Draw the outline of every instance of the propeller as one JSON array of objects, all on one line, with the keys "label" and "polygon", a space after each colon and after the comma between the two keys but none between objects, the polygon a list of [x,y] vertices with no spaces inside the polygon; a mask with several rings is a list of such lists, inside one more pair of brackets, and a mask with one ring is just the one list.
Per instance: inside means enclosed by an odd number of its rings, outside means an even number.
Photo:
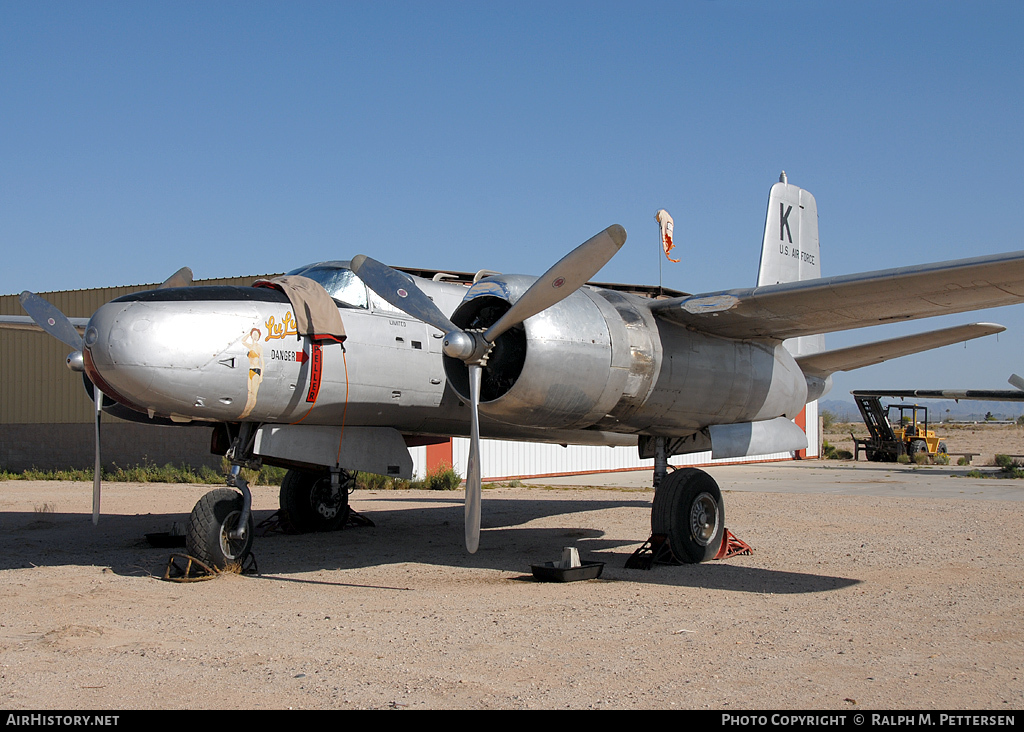
[{"label": "propeller", "polygon": [[[44,331],[77,350],[68,357],[69,368],[76,370],[74,363],[80,361],[84,341],[68,318],[56,307],[40,296],[29,291],[23,291],[19,298],[24,310]],[[100,510],[101,482],[100,441],[100,422],[104,397],[100,389],[93,384],[92,395],[95,403],[94,414],[94,438],[95,448],[92,517],[93,526],[98,524]],[[180,272],[171,277],[177,277]]]},{"label": "propeller", "polygon": [[190,287],[193,283],[193,273],[191,269],[187,267],[182,267],[156,288],[161,289],[183,287]]},{"label": "propeller", "polygon": [[527,290],[498,321],[485,330],[463,330],[454,325],[415,284],[412,278],[361,254],[351,261],[351,269],[366,285],[384,300],[408,314],[444,332],[443,351],[446,355],[463,361],[468,367],[471,410],[471,441],[466,474],[465,519],[465,538],[467,550],[474,554],[479,545],[480,528],[481,486],[479,410],[482,372],[494,343],[503,333],[568,297],[596,274],[625,243],[626,233],[622,226],[612,225],[579,246],[556,263]]},{"label": "propeller", "polygon": [[[70,320],[56,307],[40,296],[29,291],[23,291],[19,298],[23,309],[41,329],[76,350],[68,356],[68,366],[73,370],[81,370],[82,356],[84,340]],[[92,386],[92,394],[94,402],[94,438],[95,448],[92,517],[92,523],[97,526],[100,513],[101,489],[100,425],[105,396],[96,385],[89,382]],[[166,279],[157,289],[192,286],[193,274],[190,268],[183,267]]]},{"label": "propeller", "polygon": [[94,412],[94,442],[95,448],[92,513],[92,522],[94,526],[98,525],[100,510],[101,488],[100,430],[102,408],[104,396],[101,390],[94,385],[93,396],[95,405]]},{"label": "propeller", "polygon": [[29,291],[23,291],[19,299],[24,310],[44,331],[80,352],[83,347],[83,339],[69,319],[56,307],[40,296]]}]

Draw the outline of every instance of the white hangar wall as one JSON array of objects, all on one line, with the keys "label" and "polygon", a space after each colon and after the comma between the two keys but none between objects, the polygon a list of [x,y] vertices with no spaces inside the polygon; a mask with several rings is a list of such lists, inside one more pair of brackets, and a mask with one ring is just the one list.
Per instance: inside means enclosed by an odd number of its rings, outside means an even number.
[{"label": "white hangar wall", "polygon": [[[484,439],[481,446],[481,467],[484,480],[496,480],[619,471],[653,469],[653,459],[640,460],[636,447],[563,446],[550,444],[493,440]],[[669,461],[674,466],[693,466],[790,460],[795,457],[793,452],[778,453],[713,460],[710,451],[672,457]],[[820,456],[820,434],[817,402],[811,402],[805,409],[805,429],[808,439],[808,448],[804,457],[815,458]],[[469,451],[469,438],[452,438],[451,461],[458,473],[464,477]],[[410,448],[416,477],[422,478],[433,465],[428,462],[427,447]]]}]

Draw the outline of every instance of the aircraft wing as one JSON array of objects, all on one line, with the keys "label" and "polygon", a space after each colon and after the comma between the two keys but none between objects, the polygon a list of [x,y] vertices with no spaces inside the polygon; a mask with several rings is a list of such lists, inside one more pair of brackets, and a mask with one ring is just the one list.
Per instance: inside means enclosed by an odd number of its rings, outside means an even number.
[{"label": "aircraft wing", "polygon": [[837,371],[847,371],[883,362],[890,359],[908,355],[1004,331],[1005,327],[996,324],[981,323],[958,326],[844,348],[825,351],[795,358],[804,374],[824,378]]},{"label": "aircraft wing", "polygon": [[1024,302],[1024,251],[834,277],[710,293],[653,301],[649,307],[658,317],[711,334],[734,338],[765,337],[783,339],[1001,306]]},{"label": "aircraft wing", "polygon": [[[0,329],[43,332],[42,328],[35,323],[29,316],[4,315],[0,315]],[[83,335],[90,318],[73,318],[67,318],[79,333]]]},{"label": "aircraft wing", "polygon": [[876,390],[858,390],[850,393],[861,396],[893,397],[919,399],[940,399],[992,401],[1024,401],[1024,391],[1016,390]]},{"label": "aircraft wing", "polygon": [[1024,380],[1015,374],[1008,380],[1017,389],[893,389],[874,391],[866,390],[849,392],[856,396],[897,396],[902,399],[954,399],[958,401],[962,399],[972,399],[976,401],[1024,401]]}]

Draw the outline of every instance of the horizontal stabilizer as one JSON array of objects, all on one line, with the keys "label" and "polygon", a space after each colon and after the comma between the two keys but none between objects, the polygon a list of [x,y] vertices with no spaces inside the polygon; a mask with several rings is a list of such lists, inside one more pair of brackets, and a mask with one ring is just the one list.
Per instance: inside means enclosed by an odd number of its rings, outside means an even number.
[{"label": "horizontal stabilizer", "polygon": [[996,401],[1024,401],[1024,391],[1015,390],[923,390],[858,390],[850,393],[859,396],[896,397],[900,398],[923,399]]},{"label": "horizontal stabilizer", "polygon": [[[27,316],[5,315],[0,315],[0,329],[11,330],[33,331],[43,333],[43,329],[33,321],[31,317]],[[84,333],[90,318],[80,318],[68,318],[80,335]]]},{"label": "horizontal stabilizer", "polygon": [[805,375],[824,379],[836,371],[847,371],[872,365],[896,358],[1004,331],[1005,327],[996,324],[980,323],[959,326],[890,339],[798,357],[797,362]]},{"label": "horizontal stabilizer", "polygon": [[649,307],[658,317],[711,334],[734,338],[769,338],[784,339],[1014,304],[1024,302],[1024,251],[850,275],[725,291],[653,301]]}]

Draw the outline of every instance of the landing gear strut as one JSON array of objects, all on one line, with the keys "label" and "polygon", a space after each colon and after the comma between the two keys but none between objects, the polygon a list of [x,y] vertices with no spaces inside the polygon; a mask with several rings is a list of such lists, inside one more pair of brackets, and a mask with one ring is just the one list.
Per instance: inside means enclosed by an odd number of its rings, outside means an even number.
[{"label": "landing gear strut", "polygon": [[290,530],[300,533],[337,530],[344,526],[349,516],[348,494],[355,482],[355,474],[344,470],[325,471],[317,473],[289,469],[282,483],[280,493],[282,520]]},{"label": "landing gear strut", "polygon": [[219,488],[204,495],[196,505],[191,514],[186,539],[188,553],[210,567],[224,569],[232,565],[241,566],[251,551],[253,539],[253,522],[251,514],[243,518],[243,497],[229,488]]},{"label": "landing gear strut", "polygon": [[714,479],[704,471],[692,468],[682,468],[668,474],[663,438],[658,438],[655,445],[656,450],[654,484],[655,490],[651,520],[653,534],[667,535],[672,553],[680,562],[697,563],[712,560],[718,553],[725,535],[725,521],[724,504],[720,489]]},{"label": "landing gear strut", "polygon": [[227,478],[227,485],[236,489],[220,488],[205,494],[192,510],[186,535],[186,546],[188,553],[209,566],[220,569],[235,565],[241,566],[250,554],[253,540],[253,520],[251,514],[252,499],[248,484],[241,474],[241,468],[259,469],[261,461],[253,456],[252,445],[257,425],[250,423],[241,423],[239,432],[227,454],[233,466]]}]

